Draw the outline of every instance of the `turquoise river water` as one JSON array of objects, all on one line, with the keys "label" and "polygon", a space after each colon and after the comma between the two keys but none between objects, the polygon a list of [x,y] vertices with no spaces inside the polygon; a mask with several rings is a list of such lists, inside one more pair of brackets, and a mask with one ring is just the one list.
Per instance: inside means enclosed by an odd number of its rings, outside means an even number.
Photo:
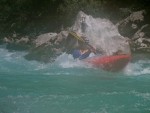
[{"label": "turquoise river water", "polygon": [[22,57],[27,53],[21,52],[10,52],[3,47],[1,47],[0,50],[0,113],[150,113],[150,58],[149,60],[150,55],[145,55],[139,54],[133,56],[132,60],[123,71],[115,73],[108,72],[98,69],[91,68],[86,66],[82,63],[78,61],[74,61],[69,55],[63,55],[58,58],[55,63],[49,64],[44,64],[34,61],[27,61]]}]

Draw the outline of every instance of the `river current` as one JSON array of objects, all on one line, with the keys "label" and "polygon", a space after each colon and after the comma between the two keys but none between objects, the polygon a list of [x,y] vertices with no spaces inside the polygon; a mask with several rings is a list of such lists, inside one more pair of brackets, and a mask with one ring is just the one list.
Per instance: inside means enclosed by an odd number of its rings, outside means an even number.
[{"label": "river current", "polygon": [[70,55],[64,54],[57,58],[57,60],[53,63],[44,64],[39,62],[33,61],[27,61],[22,57],[27,53],[23,52],[7,51],[5,47],[1,46],[0,49],[0,109],[0,113],[146,113],[150,112],[150,87],[150,62],[149,55],[139,54],[134,55],[131,61],[123,71],[114,73],[103,71],[104,70],[88,67],[79,61],[75,61]]}]

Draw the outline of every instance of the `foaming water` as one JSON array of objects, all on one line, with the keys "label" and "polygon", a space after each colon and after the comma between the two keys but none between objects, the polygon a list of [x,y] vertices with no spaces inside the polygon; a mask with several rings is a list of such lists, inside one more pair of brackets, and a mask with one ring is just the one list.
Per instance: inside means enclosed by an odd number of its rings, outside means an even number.
[{"label": "foaming water", "polygon": [[[123,51],[122,52],[127,54],[130,53],[130,48],[128,43],[124,37],[120,35],[119,31],[118,33],[118,28],[110,21],[108,19],[94,18],[90,15],[87,15],[81,11],[80,11],[75,22],[74,26],[72,27],[73,29],[74,30],[79,33],[83,33],[89,39],[89,43],[97,48],[102,49],[105,54],[110,55],[111,55],[119,50]],[[84,22],[86,25],[85,30],[83,31],[81,23],[83,17],[85,18],[84,21]]]},{"label": "foaming water", "polygon": [[65,53],[63,54],[58,57],[57,58],[55,62],[55,63],[59,65],[63,68],[76,68],[74,67],[83,68],[88,68],[89,66],[89,68],[91,67],[84,62],[78,59],[74,59],[70,53],[69,55]]},{"label": "foaming water", "polygon": [[[6,73],[13,73],[17,74],[18,73],[33,74],[37,74],[54,75],[59,75],[64,74],[68,75],[71,68],[72,69],[78,69],[80,70],[82,68],[91,68],[90,66],[79,60],[75,60],[71,55],[65,54],[65,53],[58,57],[55,62],[46,64],[45,63],[41,63],[36,61],[28,61],[23,58],[24,54],[25,55],[27,54],[24,52],[16,52],[14,51],[10,52],[4,48],[0,48],[0,54],[1,52],[0,59],[0,71]],[[65,70],[67,71],[64,71]]]},{"label": "foaming water", "polygon": [[124,71],[126,75],[134,76],[143,75],[150,75],[150,60],[139,60],[139,61],[131,63],[128,64]]},{"label": "foaming water", "polygon": [[27,61],[22,57],[27,53],[23,52],[16,52],[14,51],[10,52],[4,48],[0,48],[0,109],[0,113],[142,113],[146,113],[150,111],[150,81],[150,74],[149,70],[150,64],[150,60],[139,60],[129,63],[124,71],[116,73],[107,72],[102,70],[89,67],[81,61],[75,60],[69,55],[65,54],[65,53],[58,57],[54,63],[50,64],[45,64],[34,61]]},{"label": "foaming water", "polygon": [[[28,61],[23,58],[24,54],[25,55],[27,54],[24,52],[16,52],[14,51],[10,52],[4,48],[0,48],[0,54],[1,52],[0,59],[0,68],[1,72],[13,72],[14,70],[14,73],[20,72],[23,73],[39,73],[40,71],[41,75],[43,73],[47,73],[48,75],[49,71],[52,75],[51,69],[54,73],[56,69],[57,68],[61,70],[65,70],[67,71],[71,69],[72,70],[80,69],[89,70],[87,69],[91,70],[91,69],[95,71],[95,70],[99,70],[99,72],[103,72],[102,70],[96,69],[95,69],[91,66],[82,61],[78,60],[73,58],[72,55],[67,55],[69,54],[64,53],[58,57],[56,59],[54,63],[47,63],[49,64],[42,63],[35,61]],[[148,59],[144,60],[138,60],[135,62],[130,62],[122,72],[123,73],[126,75],[129,75],[134,76],[139,75],[150,74],[150,69],[149,64],[150,66],[150,60]],[[68,72],[67,74],[69,74]]]}]

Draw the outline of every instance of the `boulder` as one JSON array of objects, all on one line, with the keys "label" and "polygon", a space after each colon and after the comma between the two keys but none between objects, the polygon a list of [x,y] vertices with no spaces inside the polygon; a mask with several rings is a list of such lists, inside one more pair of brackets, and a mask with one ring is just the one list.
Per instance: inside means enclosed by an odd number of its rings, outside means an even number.
[{"label": "boulder", "polygon": [[57,56],[61,55],[64,51],[64,46],[65,40],[67,37],[68,33],[67,31],[63,31],[58,34],[55,33],[51,34],[53,33],[48,33],[38,36],[36,40],[34,41],[36,46],[32,49],[29,52],[25,57],[27,60],[36,60],[42,62],[48,63],[49,62],[53,62]]},{"label": "boulder", "polygon": [[132,37],[141,25],[142,22],[144,22],[144,15],[146,14],[145,10],[141,10],[141,11],[132,12],[131,14],[124,19],[118,22],[116,25],[117,26],[119,31],[121,35],[128,37]]},{"label": "boulder", "polygon": [[37,47],[45,43],[47,43],[51,38],[51,40],[55,39],[55,38],[57,34],[58,33],[48,33],[40,35],[39,35],[33,43],[34,43],[36,47]]}]

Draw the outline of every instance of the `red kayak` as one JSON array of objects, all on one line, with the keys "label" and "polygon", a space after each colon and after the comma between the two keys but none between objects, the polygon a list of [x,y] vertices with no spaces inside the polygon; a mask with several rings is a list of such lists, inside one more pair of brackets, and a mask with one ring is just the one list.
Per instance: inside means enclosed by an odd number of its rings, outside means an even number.
[{"label": "red kayak", "polygon": [[130,61],[131,57],[131,55],[124,54],[122,55],[105,56],[97,56],[85,59],[84,61],[88,62],[88,63],[92,64],[92,66],[96,67],[101,68],[108,71],[113,71],[113,72],[122,70],[128,63]]}]

